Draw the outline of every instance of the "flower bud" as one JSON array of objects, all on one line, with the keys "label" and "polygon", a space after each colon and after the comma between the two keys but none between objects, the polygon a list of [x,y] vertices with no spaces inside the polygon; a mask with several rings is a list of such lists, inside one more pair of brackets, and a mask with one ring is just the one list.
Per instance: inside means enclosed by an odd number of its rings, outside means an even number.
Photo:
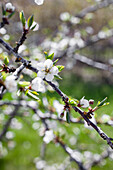
[{"label": "flower bud", "polygon": [[61,119],[62,118],[64,117],[64,113],[63,111],[60,115]]},{"label": "flower bud", "polygon": [[92,99],[90,99],[89,102],[89,104],[93,105],[94,104],[94,100]]}]

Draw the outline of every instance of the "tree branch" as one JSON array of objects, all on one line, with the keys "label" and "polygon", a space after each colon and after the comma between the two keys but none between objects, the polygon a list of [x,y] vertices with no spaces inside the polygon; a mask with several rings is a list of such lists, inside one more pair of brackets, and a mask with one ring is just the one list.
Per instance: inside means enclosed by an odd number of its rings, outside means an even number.
[{"label": "tree branch", "polygon": [[[95,129],[102,139],[106,140],[108,145],[113,149],[113,143],[111,142],[111,138],[110,138],[97,126],[89,120],[81,109],[77,107],[73,107],[74,110],[80,114],[87,123],[87,124],[91,126]],[[0,42],[3,46],[17,57],[20,58],[20,62],[24,63],[27,67],[27,68],[37,73],[38,71],[37,69],[31,66],[30,65],[30,69],[29,66],[29,62],[21,57],[21,56],[14,52],[13,48],[11,47],[5,42],[0,38]],[[56,85],[51,82],[48,81],[44,79],[44,81],[46,81],[57,93],[61,96],[63,101],[65,102],[68,97],[65,95],[64,94]]]}]

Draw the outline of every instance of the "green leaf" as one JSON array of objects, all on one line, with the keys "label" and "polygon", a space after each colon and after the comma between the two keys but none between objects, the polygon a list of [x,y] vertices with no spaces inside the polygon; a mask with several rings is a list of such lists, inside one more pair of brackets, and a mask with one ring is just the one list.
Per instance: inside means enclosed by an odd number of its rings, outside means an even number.
[{"label": "green leaf", "polygon": [[32,25],[34,20],[34,15],[33,15],[29,17],[27,21],[27,22],[29,29]]},{"label": "green leaf", "polygon": [[54,56],[54,53],[53,53],[49,55],[48,54],[47,52],[44,52],[46,59],[47,60],[48,59],[52,60]]},{"label": "green leaf", "polygon": [[20,81],[18,84],[19,86],[24,87],[31,85],[30,84],[30,82],[24,81]]},{"label": "green leaf", "polygon": [[48,59],[52,60],[54,56],[54,53],[53,53],[49,55],[47,59]]},{"label": "green leaf", "polygon": [[53,63],[54,66],[58,61],[58,59],[56,59]]},{"label": "green leaf", "polygon": [[56,67],[58,68],[59,72],[61,72],[64,68],[64,66],[62,65],[57,65]]},{"label": "green leaf", "polygon": [[23,26],[25,26],[26,22],[25,15],[24,17],[24,12],[22,10],[20,13],[20,19],[22,23]]},{"label": "green leaf", "polygon": [[102,102],[99,101],[97,105],[97,107],[101,107],[105,102],[107,100],[107,96],[106,98],[101,101]]},{"label": "green leaf", "polygon": [[32,91],[31,89],[31,93],[37,96],[40,94],[35,91]]},{"label": "green leaf", "polygon": [[[34,91],[30,90],[27,89],[25,92],[26,95],[31,98],[35,100],[39,100],[38,96],[37,98],[38,94],[37,91],[35,94]],[[37,94],[36,95],[36,93],[37,93]]]},{"label": "green leaf", "polygon": [[8,16],[9,20],[15,13],[15,11],[13,12],[9,15]]},{"label": "green leaf", "polygon": [[66,113],[66,117],[67,123],[70,123],[70,115],[68,110]]},{"label": "green leaf", "polygon": [[5,65],[8,65],[9,61],[8,57],[6,56],[5,55],[4,60]]},{"label": "green leaf", "polygon": [[5,11],[3,4],[2,7],[2,15],[5,16],[6,16],[6,9]]}]

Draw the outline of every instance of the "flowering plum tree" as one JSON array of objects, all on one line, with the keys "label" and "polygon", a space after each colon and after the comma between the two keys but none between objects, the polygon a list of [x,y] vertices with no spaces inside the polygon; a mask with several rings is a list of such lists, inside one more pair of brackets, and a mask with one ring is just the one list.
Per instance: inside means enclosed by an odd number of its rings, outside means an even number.
[{"label": "flowering plum tree", "polygon": [[[60,41],[58,46],[56,45],[50,50],[57,50],[56,54],[47,52],[45,50],[43,57],[38,61],[25,57],[19,52],[20,47],[22,47],[30,31],[35,31],[39,29],[39,25],[34,20],[34,15],[31,16],[26,20],[25,16],[23,11],[21,11],[19,17],[20,15],[20,21],[22,25],[22,35],[17,43],[15,47],[13,47],[6,41],[0,36],[0,41],[1,47],[8,53],[2,53],[1,58],[1,67],[0,74],[1,72],[0,87],[0,99],[1,97],[0,105],[2,109],[2,116],[5,115],[4,111],[7,104],[6,110],[10,113],[8,113],[9,118],[3,119],[0,136],[0,149],[0,156],[5,156],[4,151],[3,143],[5,139],[9,139],[13,138],[13,132],[9,131],[9,127],[14,127],[21,128],[22,124],[14,117],[20,116],[19,111],[21,114],[20,108],[25,109],[32,110],[33,114],[33,120],[35,120],[35,123],[33,123],[33,128],[38,129],[39,133],[43,138],[42,150],[41,154],[41,158],[35,159],[34,163],[35,162],[37,169],[53,169],[44,161],[45,149],[46,145],[52,142],[61,146],[68,155],[70,159],[66,158],[62,165],[56,165],[61,169],[68,167],[71,161],[75,162],[81,170],[89,169],[94,166],[102,162],[105,158],[110,157],[113,159],[113,144],[112,142],[113,138],[109,137],[106,133],[101,130],[98,124],[105,124],[113,126],[113,121],[109,115],[103,115],[102,121],[95,120],[95,112],[102,107],[108,105],[107,97],[101,101],[98,101],[94,108],[93,106],[94,102],[94,99],[86,100],[85,96],[80,99],[70,97],[63,93],[60,89],[58,83],[55,79],[62,79],[59,75],[62,70],[64,69],[64,65],[58,65],[58,59],[62,58],[66,55],[69,54],[74,56],[73,59],[80,60],[85,63],[100,69],[108,70],[108,68],[106,64],[100,63],[74,53],[76,50],[84,48],[89,45],[97,42],[101,39],[105,39],[113,35],[113,31],[109,30],[107,33],[95,35],[91,38],[89,42],[84,42],[79,34],[76,34],[76,40],[73,38],[65,37],[65,40]],[[64,125],[66,127],[67,125],[69,129],[72,123],[74,127],[78,124],[85,124],[85,128],[94,129],[101,139],[106,141],[109,146],[106,151],[101,154],[94,154],[88,151],[75,150],[70,148],[67,142],[66,144],[63,140],[64,131],[57,127],[57,122]],[[107,6],[113,3],[113,1],[107,2],[104,0],[91,7],[85,9],[75,16],[71,16],[67,13],[60,15],[61,20],[67,21],[70,23],[78,24],[86,14]],[[6,3],[8,4],[2,5],[2,20],[0,24],[0,29],[1,29],[10,22],[10,17],[11,19],[15,12],[15,7],[10,3]],[[52,100],[50,96],[46,97],[45,96],[51,88],[59,95],[61,99],[55,97],[54,96]],[[6,100],[4,97],[5,94],[12,94],[11,100]],[[36,5],[42,5],[44,2],[44,0],[35,0]],[[69,139],[74,146],[76,143],[76,138],[73,137]],[[75,111],[81,116],[79,118],[75,118]],[[10,111],[10,109],[13,105],[14,109]],[[27,79],[25,74],[28,71]],[[112,72],[112,66],[109,70]],[[41,44],[44,45],[46,40]],[[92,31],[90,28],[88,31]],[[36,123],[40,121],[40,124]],[[57,55],[61,57],[58,58]],[[24,114],[21,115],[24,117]],[[61,46],[63,43],[63,47]]]}]

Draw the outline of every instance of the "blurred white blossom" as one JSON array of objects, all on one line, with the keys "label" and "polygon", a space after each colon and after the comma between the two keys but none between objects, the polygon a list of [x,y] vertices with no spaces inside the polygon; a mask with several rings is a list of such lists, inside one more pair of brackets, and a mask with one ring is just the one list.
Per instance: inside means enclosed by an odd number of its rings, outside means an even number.
[{"label": "blurred white blossom", "polygon": [[11,37],[7,34],[3,36],[4,40],[8,41],[10,38]]},{"label": "blurred white blossom", "polygon": [[69,140],[69,141],[71,145],[75,145],[77,141],[76,137],[74,136],[72,136]]},{"label": "blurred white blossom", "polygon": [[7,132],[6,133],[6,138],[9,139],[13,139],[15,135],[14,134],[13,132],[9,131]]},{"label": "blurred white blossom", "polygon": [[80,18],[72,16],[70,19],[70,21],[72,24],[76,24],[80,23]]},{"label": "blurred white blossom", "polygon": [[83,160],[83,156],[80,152],[75,150],[75,151],[72,152],[71,157],[75,159],[77,160],[75,161],[81,162]]},{"label": "blurred white blossom", "polygon": [[67,12],[62,13],[60,15],[60,19],[63,21],[68,21],[70,18],[70,14]]},{"label": "blurred white blossom", "polygon": [[40,92],[44,92],[43,93],[45,92],[45,88],[44,83],[40,77],[36,77],[36,78],[32,80],[31,86],[33,90]]},{"label": "blurred white blossom", "polygon": [[0,34],[4,34],[3,35],[7,33],[5,32],[7,32],[5,28],[0,28]]},{"label": "blurred white blossom", "polygon": [[6,87],[9,92],[13,92],[17,90],[17,82],[15,80],[15,76],[11,75],[7,77],[6,78],[5,82],[4,82]]},{"label": "blurred white blossom", "polygon": [[102,115],[101,119],[103,123],[105,123],[109,121],[110,120],[110,116],[106,114],[105,114],[103,115]]},{"label": "blurred white blossom", "polygon": [[50,142],[54,139],[54,135],[53,130],[47,130],[45,133],[45,135],[43,139],[44,142],[48,144]]},{"label": "blurred white blossom", "polygon": [[22,123],[20,122],[15,118],[13,118],[11,122],[11,126],[10,124],[11,128],[19,130],[23,127]]},{"label": "blurred white blossom", "polygon": [[23,44],[23,45],[20,46],[18,52],[19,54],[23,52],[25,49],[26,51],[27,46]]},{"label": "blurred white blossom", "polygon": [[14,11],[15,9],[15,7],[11,4],[13,3],[8,3],[5,5],[6,9],[6,10],[11,11],[9,10]]},{"label": "blurred white blossom", "polygon": [[34,2],[38,5],[42,5],[44,2],[44,0],[35,0]]},{"label": "blurred white blossom", "polygon": [[64,105],[59,103],[59,101],[55,100],[53,102],[54,109],[55,107],[57,114],[58,112],[58,117],[60,117],[60,115],[63,111],[64,107]]}]

